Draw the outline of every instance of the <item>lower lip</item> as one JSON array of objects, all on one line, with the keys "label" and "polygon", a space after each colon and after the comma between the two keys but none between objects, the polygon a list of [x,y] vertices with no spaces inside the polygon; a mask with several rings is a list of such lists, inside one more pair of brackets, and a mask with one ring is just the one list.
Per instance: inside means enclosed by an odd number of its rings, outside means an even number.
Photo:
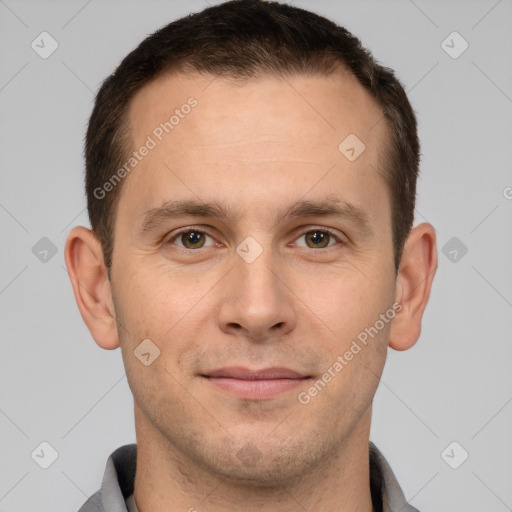
[{"label": "lower lip", "polygon": [[285,392],[293,389],[304,383],[309,378],[289,379],[275,379],[247,380],[224,377],[208,377],[207,379],[212,385],[229,392],[241,398],[248,399],[262,399],[271,398]]}]

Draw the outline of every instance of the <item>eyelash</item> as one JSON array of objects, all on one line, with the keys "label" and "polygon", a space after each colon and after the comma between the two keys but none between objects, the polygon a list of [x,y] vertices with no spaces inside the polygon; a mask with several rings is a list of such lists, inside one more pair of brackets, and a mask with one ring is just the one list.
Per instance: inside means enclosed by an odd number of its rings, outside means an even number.
[{"label": "eyelash", "polygon": [[[203,230],[192,226],[184,228],[175,233],[162,244],[165,246],[173,244],[175,240],[179,238],[181,234],[192,232],[203,234],[208,236],[213,239],[214,237],[207,232]],[[336,242],[344,244],[346,242],[341,239],[338,235],[329,229],[321,227],[312,227],[307,230],[302,232],[297,238],[299,238],[309,233],[313,232],[317,232],[326,233],[330,236],[336,240]],[[318,251],[321,249],[325,251],[334,248],[336,244],[327,246],[315,249],[316,248],[302,247],[304,248]],[[205,249],[205,247],[201,247],[197,249],[190,249],[185,247],[177,246],[179,249],[190,252],[197,251],[201,249]]]}]

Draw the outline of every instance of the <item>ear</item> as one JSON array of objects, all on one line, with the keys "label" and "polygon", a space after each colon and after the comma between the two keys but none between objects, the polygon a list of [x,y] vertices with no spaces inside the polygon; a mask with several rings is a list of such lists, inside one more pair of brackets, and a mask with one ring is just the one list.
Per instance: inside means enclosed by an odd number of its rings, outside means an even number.
[{"label": "ear", "polygon": [[103,252],[100,242],[91,230],[82,226],[78,226],[72,229],[68,235],[65,248],[65,261],[76,301],[82,317],[97,344],[104,349],[110,350],[120,347],[115,316],[115,311],[112,298],[112,291],[108,280],[107,269],[104,263]]},{"label": "ear", "polygon": [[391,324],[389,340],[389,346],[397,351],[406,350],[412,347],[419,338],[421,330],[421,320],[429,298],[432,284],[438,263],[435,230],[429,223],[422,223],[412,229],[405,243],[397,278],[395,297],[395,301],[401,304],[402,308],[396,314]]}]

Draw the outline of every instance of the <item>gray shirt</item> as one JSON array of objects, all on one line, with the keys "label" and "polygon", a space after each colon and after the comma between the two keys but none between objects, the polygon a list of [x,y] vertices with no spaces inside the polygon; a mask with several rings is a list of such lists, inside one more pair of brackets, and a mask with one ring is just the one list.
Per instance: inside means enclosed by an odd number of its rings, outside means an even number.
[{"label": "gray shirt", "polygon": [[[101,488],[85,502],[78,512],[138,512],[133,495],[137,453],[137,444],[129,444],[116,449],[108,458]],[[370,441],[369,446],[370,453],[370,483],[372,499],[376,512],[419,512],[417,509],[406,503],[403,493],[389,465],[384,457],[374,444]]]}]

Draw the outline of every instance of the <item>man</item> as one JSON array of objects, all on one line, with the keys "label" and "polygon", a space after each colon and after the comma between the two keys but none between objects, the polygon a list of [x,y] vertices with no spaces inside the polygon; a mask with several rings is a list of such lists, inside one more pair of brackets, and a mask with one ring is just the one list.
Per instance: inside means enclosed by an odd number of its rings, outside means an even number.
[{"label": "man", "polygon": [[330,21],[306,11],[276,2],[237,0],[217,5],[168,25],[143,41],[101,86],[86,135],[86,190],[92,230],[78,226],[68,234],[66,262],[78,307],[96,343],[104,349],[120,348],[133,396],[137,444],[121,447],[109,457],[101,490],[86,502],[79,512],[108,511],[168,512],[173,511],[412,511],[383,455],[369,440],[372,404],[389,348],[405,351],[417,342],[437,263],[434,228],[425,222],[412,228],[419,158],[415,116],[403,90],[392,71],[377,64],[354,36]]}]

